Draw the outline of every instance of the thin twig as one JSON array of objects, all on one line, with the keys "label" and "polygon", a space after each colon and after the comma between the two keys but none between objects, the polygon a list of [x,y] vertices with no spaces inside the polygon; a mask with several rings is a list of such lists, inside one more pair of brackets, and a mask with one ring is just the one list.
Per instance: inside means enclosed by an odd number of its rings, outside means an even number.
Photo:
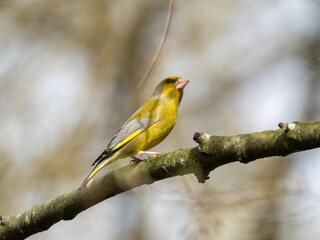
[{"label": "thin twig", "polygon": [[150,76],[159,59],[159,58],[165,42],[167,38],[168,34],[171,24],[173,15],[173,11],[175,2],[175,0],[170,0],[170,6],[167,21],[166,25],[161,41],[157,50],[149,67],[148,70],[145,75],[139,86],[139,89],[146,83]]}]

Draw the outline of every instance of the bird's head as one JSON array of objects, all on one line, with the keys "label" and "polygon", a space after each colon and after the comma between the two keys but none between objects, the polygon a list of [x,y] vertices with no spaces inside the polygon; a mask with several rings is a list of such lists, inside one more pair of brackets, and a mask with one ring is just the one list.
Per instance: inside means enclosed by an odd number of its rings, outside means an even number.
[{"label": "bird's head", "polygon": [[189,82],[189,80],[186,80],[176,76],[174,76],[165,79],[159,83],[154,92],[154,95],[159,98],[169,98],[176,101],[180,103],[183,94],[183,90],[185,87]]}]

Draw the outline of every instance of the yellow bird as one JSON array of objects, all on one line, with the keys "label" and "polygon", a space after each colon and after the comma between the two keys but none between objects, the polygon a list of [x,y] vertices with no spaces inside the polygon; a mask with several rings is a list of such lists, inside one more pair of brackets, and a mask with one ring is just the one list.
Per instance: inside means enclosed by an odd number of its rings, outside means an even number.
[{"label": "yellow bird", "polygon": [[80,188],[84,188],[97,172],[107,165],[119,159],[131,156],[135,162],[141,160],[133,155],[147,154],[151,157],[159,155],[159,152],[146,152],[155,146],[165,139],[174,127],[176,120],[178,108],[183,95],[183,90],[189,81],[176,76],[173,76],[165,79],[159,83],[152,95],[123,125],[113,137],[107,147],[97,159],[93,163],[94,167],[92,171],[84,181]]}]

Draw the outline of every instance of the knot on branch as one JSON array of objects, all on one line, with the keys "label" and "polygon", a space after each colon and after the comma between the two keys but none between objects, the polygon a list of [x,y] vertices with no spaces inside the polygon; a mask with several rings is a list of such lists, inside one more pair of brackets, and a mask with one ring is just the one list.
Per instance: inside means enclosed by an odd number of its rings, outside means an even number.
[{"label": "knot on branch", "polygon": [[195,132],[194,137],[193,135],[193,140],[197,142],[198,143],[199,143],[198,140],[201,134],[199,132]]},{"label": "knot on branch", "polygon": [[209,154],[209,152],[207,152],[204,148],[205,145],[209,142],[211,135],[205,134],[207,133],[202,133],[196,132],[193,137],[193,140],[199,144],[199,151],[203,153]]},{"label": "knot on branch", "polygon": [[207,180],[211,178],[209,176],[210,170],[204,165],[205,160],[204,158],[208,158],[209,157],[209,153],[203,148],[209,141],[210,139],[210,135],[203,133],[196,132],[193,137],[193,140],[199,144],[198,150],[200,155],[201,153],[202,155],[196,158],[199,161],[196,167],[195,166],[193,172],[197,179],[199,183],[203,183]]},{"label": "knot on branch", "polygon": [[290,140],[299,141],[300,138],[301,140],[301,132],[299,126],[296,122],[290,123],[283,123],[281,122],[277,125],[286,132],[286,137]]},{"label": "knot on branch", "polygon": [[295,130],[296,126],[296,124],[294,123],[283,123],[281,122],[277,125],[286,132],[289,132],[291,129],[291,131]]},{"label": "knot on branch", "polygon": [[204,171],[203,169],[199,168],[198,170],[193,172],[197,179],[199,183],[205,183],[206,180],[210,179],[209,175],[210,171]]}]

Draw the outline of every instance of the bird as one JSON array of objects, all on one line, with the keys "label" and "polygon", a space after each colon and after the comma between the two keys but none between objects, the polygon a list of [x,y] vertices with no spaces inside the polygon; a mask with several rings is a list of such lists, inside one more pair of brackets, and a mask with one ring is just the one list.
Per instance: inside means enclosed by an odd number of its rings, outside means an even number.
[{"label": "bird", "polygon": [[145,154],[149,155],[149,158],[159,155],[159,152],[151,152],[147,151],[160,143],[169,135],[175,124],[178,110],[183,94],[183,90],[189,81],[177,76],[172,76],[163,80],[158,84],[153,93],[146,101],[121,127],[112,138],[106,148],[92,164],[93,168],[80,187],[80,189],[84,188],[97,172],[109,164],[120,159],[128,157],[132,157],[132,161],[137,162],[142,161],[135,155]]}]

